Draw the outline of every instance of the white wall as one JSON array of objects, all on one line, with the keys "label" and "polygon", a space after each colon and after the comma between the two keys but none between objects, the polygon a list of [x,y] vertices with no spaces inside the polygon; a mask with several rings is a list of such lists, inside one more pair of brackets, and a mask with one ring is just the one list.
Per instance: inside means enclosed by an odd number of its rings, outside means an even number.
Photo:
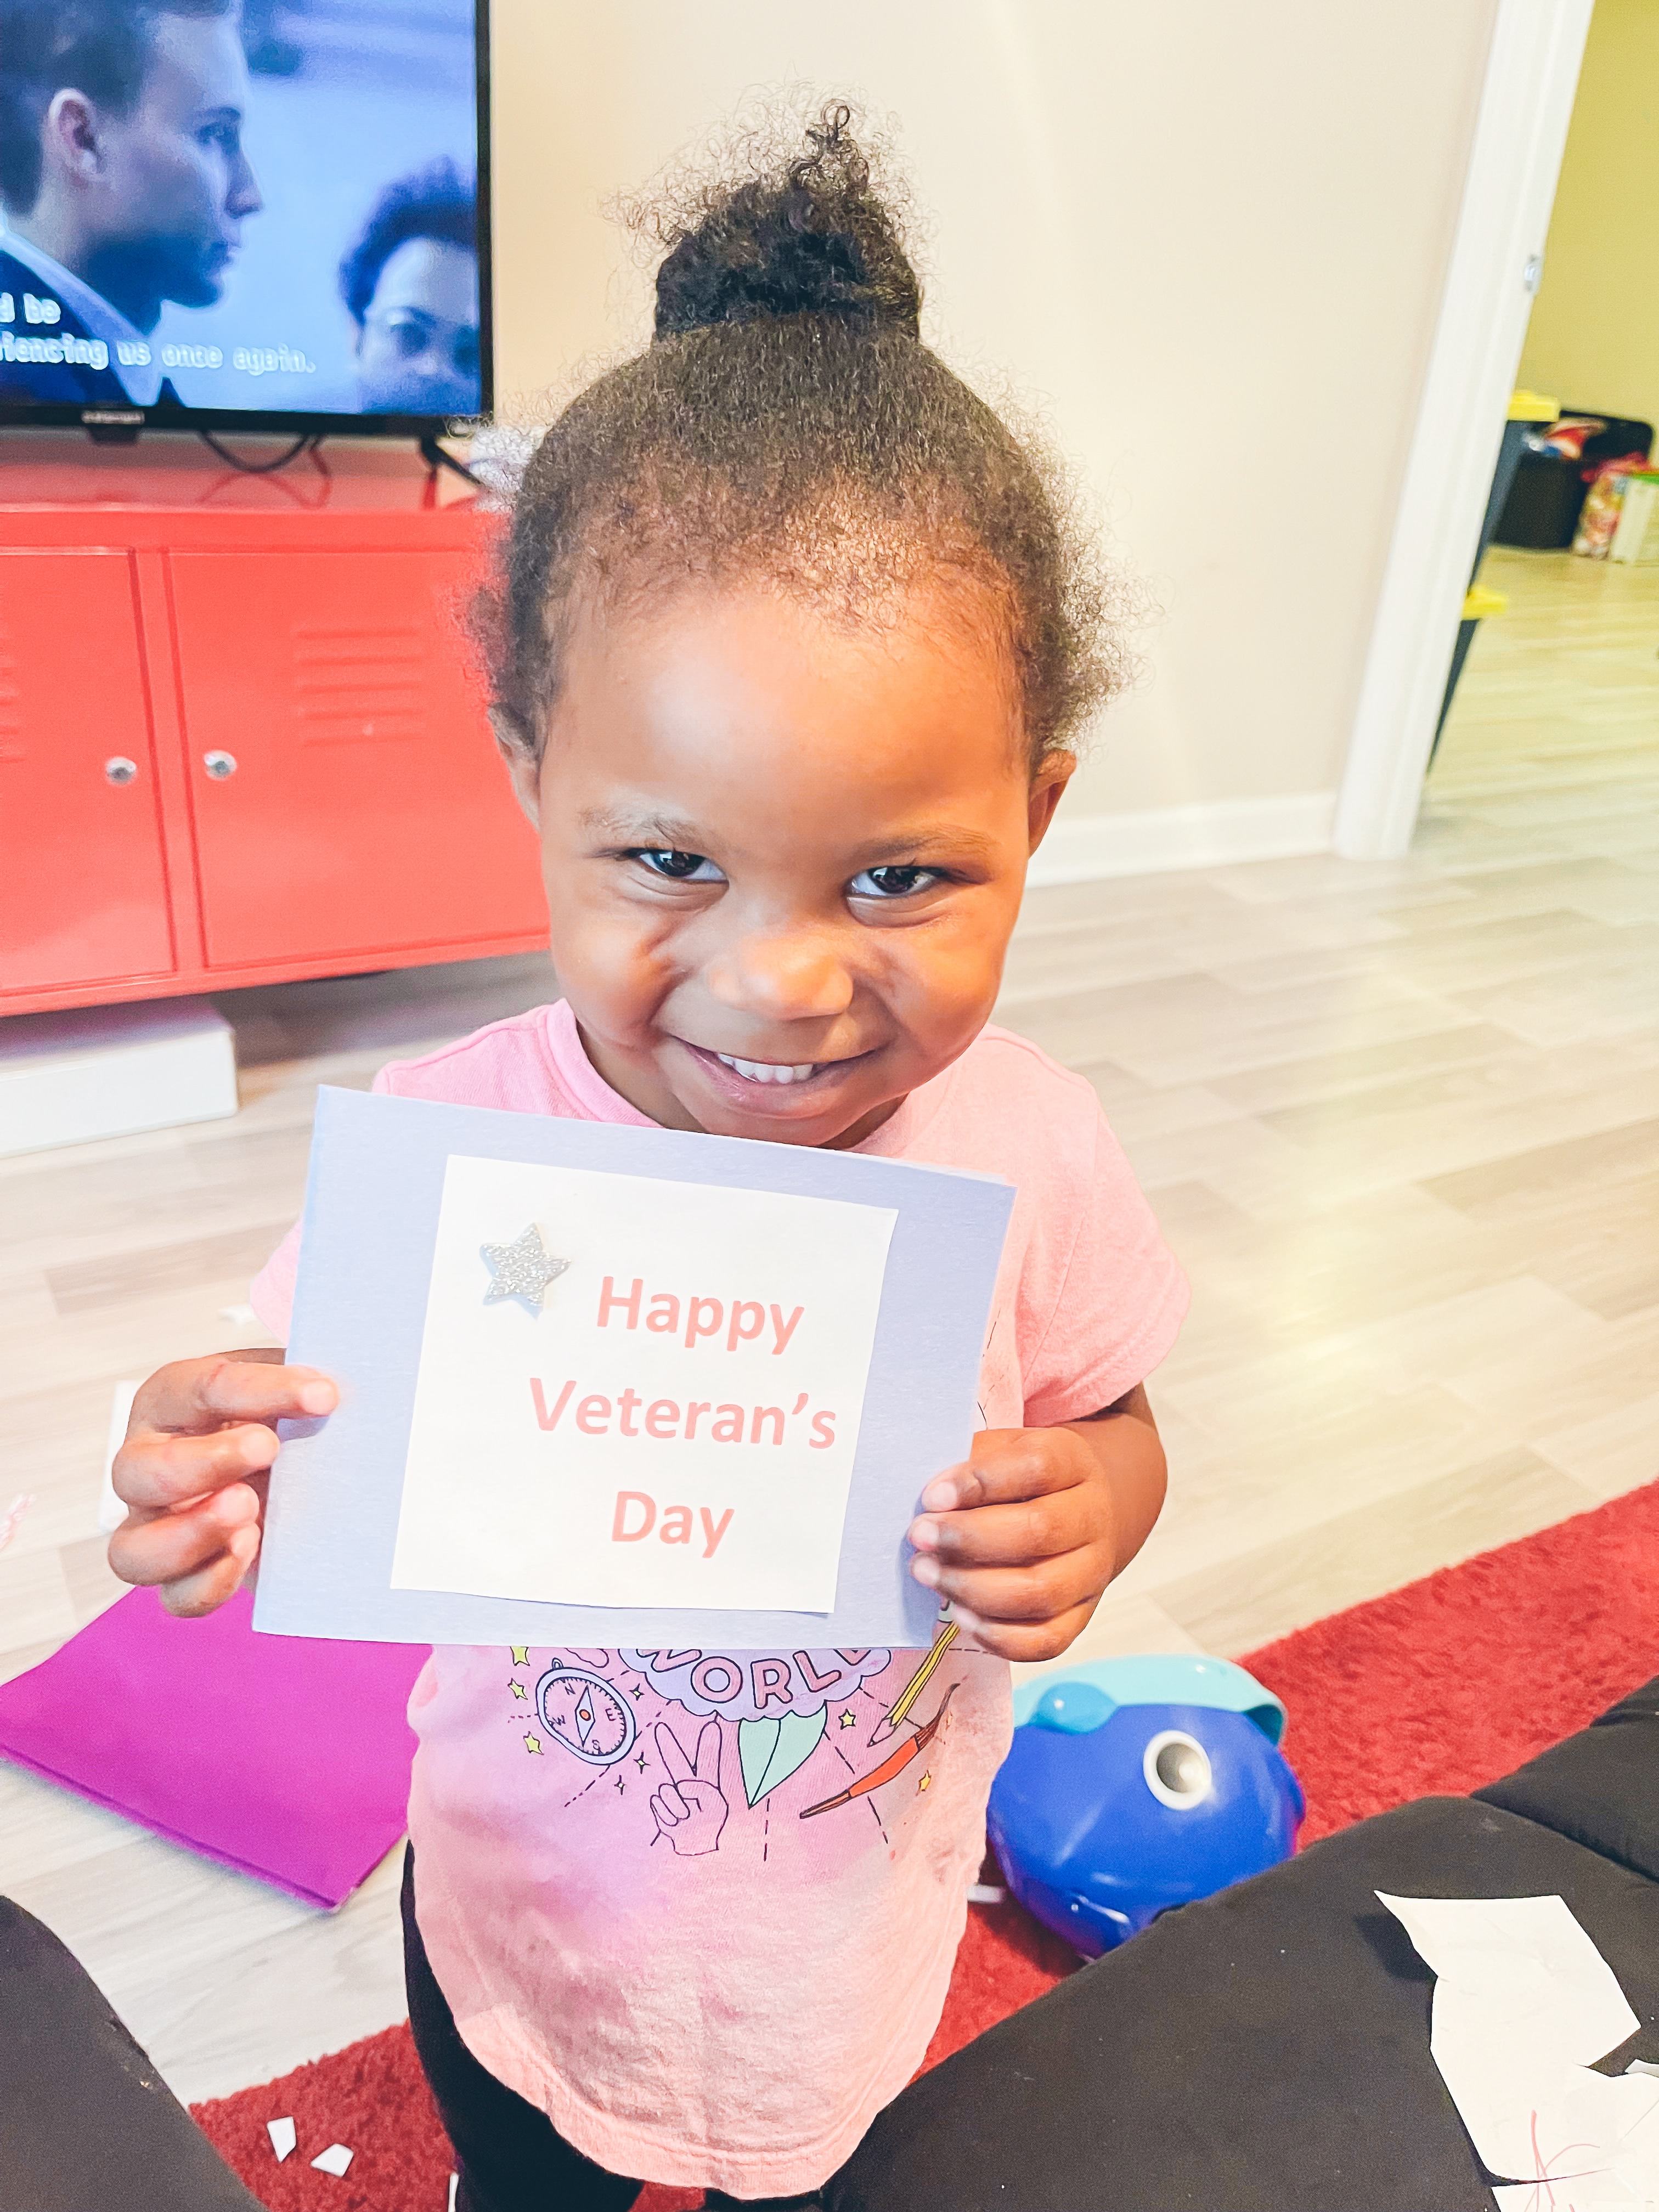
[{"label": "white wall", "polygon": [[648,276],[599,205],[609,193],[641,183],[756,87],[792,80],[857,93],[896,125],[926,221],[927,334],[967,374],[1005,372],[1041,407],[1161,606],[1142,689],[1111,710],[1058,828],[1051,873],[1319,847],[1328,830],[1449,249],[1491,27],[1493,0],[1395,0],[1387,9],[1334,7],[1321,0],[844,0],[811,10],[776,0],[495,0],[499,385],[507,406],[565,378],[578,358],[639,344],[648,329]]}]

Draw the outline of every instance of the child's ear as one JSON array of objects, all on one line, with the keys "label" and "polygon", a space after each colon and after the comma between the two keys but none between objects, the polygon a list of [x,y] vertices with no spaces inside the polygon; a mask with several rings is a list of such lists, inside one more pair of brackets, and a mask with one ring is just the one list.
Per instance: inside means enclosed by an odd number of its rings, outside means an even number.
[{"label": "child's ear", "polygon": [[521,808],[533,828],[539,829],[539,764],[515,717],[497,706],[488,709],[493,733]]},{"label": "child's ear", "polygon": [[1035,854],[1045,836],[1066,786],[1078,766],[1076,756],[1059,751],[1047,754],[1036,768],[1030,784],[1028,800],[1029,854]]}]

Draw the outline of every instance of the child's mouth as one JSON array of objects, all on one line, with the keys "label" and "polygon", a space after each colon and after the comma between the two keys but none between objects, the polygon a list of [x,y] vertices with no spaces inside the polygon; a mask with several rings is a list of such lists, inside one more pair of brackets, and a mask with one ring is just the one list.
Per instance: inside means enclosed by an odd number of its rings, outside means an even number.
[{"label": "child's mouth", "polygon": [[824,1063],[776,1064],[749,1060],[716,1052],[712,1056],[745,1079],[752,1082],[787,1085],[809,1080]]},{"label": "child's mouth", "polygon": [[839,1086],[866,1054],[813,1061],[787,1063],[757,1060],[678,1040],[701,1066],[706,1079],[732,1103],[773,1116],[781,1114],[793,1118],[804,1113],[821,1111],[820,1094]]}]

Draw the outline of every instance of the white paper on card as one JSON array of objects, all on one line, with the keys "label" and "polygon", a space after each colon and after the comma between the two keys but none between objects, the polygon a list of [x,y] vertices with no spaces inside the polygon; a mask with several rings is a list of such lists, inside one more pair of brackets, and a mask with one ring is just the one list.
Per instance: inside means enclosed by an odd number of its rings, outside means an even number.
[{"label": "white paper on card", "polygon": [[335,2142],[309,2162],[313,2167],[337,2178],[343,2177],[352,2162],[354,2153],[343,2144]]},{"label": "white paper on card", "polygon": [[265,2124],[274,2154],[279,2164],[295,2150],[297,2143],[297,2133],[295,2121],[290,2115],[269,2121]]},{"label": "white paper on card", "polygon": [[1612,2078],[1589,2069],[1639,2026],[1611,1967],[1559,1896],[1468,1900],[1404,1899],[1377,1893],[1437,1976],[1430,2031],[1432,2055],[1487,2171],[1517,2185],[1496,2191],[1504,2212],[1595,2212],[1604,2205],[1627,2212],[1659,2199],[1659,2078],[1638,2071]]},{"label": "white paper on card", "polygon": [[[587,1604],[830,1611],[895,1211],[829,1199],[452,1154],[445,1175],[392,1566],[392,1587]],[[496,1270],[484,1249],[513,1247],[533,1227],[560,1273],[534,1297],[489,1297]]]}]

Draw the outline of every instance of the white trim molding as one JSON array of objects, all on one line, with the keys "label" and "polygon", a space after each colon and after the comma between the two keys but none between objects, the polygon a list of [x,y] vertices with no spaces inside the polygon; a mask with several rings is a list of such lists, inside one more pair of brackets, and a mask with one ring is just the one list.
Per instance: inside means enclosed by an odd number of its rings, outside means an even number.
[{"label": "white trim molding", "polygon": [[1348,858],[1394,857],[1406,852],[1412,836],[1455,635],[1541,258],[1591,13],[1592,0],[1499,0],[1448,274],[1362,684],[1334,825],[1334,850]]},{"label": "white trim molding", "polygon": [[12,1017],[0,1024],[0,1158],[233,1115],[239,1110],[234,1031],[208,999],[181,998]]},{"label": "white trim molding", "polygon": [[1068,817],[1062,810],[1029,866],[1028,884],[1036,887],[1320,853],[1330,850],[1336,793],[1314,793]]}]

